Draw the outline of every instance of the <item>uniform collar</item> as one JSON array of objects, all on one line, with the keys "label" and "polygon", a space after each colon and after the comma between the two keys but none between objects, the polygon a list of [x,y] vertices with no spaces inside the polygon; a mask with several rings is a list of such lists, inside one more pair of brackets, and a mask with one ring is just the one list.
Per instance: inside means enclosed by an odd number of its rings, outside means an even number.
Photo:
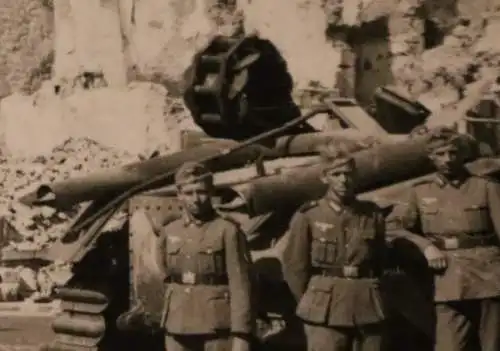
[{"label": "uniform collar", "polygon": [[184,211],[183,216],[183,223],[185,227],[192,226],[200,227],[207,222],[215,218],[215,211],[213,211],[202,218],[196,218],[192,216],[186,211]]},{"label": "uniform collar", "polygon": [[332,200],[326,199],[326,202],[329,208],[333,209],[335,212],[339,213],[343,211],[343,206],[337,202],[336,202]]},{"label": "uniform collar", "polygon": [[350,204],[343,204],[337,201],[332,200],[325,196],[324,201],[325,205],[330,209],[334,211],[335,213],[340,214],[352,211],[352,205],[354,205],[355,201],[354,199]]},{"label": "uniform collar", "polygon": [[456,188],[460,187],[470,176],[470,173],[465,170],[464,170],[452,178],[448,178],[443,175],[439,174],[439,173],[435,175],[434,181],[440,188],[445,187],[447,184]]}]

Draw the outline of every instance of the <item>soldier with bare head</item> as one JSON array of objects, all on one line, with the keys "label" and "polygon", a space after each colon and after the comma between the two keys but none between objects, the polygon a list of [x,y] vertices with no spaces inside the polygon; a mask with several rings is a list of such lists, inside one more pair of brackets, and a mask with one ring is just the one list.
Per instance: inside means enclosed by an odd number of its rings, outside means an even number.
[{"label": "soldier with bare head", "polygon": [[251,335],[254,331],[254,317],[251,302],[250,256],[246,244],[246,238],[236,223],[220,216],[212,207],[213,183],[213,176],[205,166],[199,163],[187,162],[177,172],[175,180],[178,187],[178,196],[184,208],[183,217],[165,226],[161,233],[157,254],[159,266],[163,268],[167,285],[162,323],[166,332],[165,346],[168,351],[208,350],[213,351],[249,351]]},{"label": "soldier with bare head", "polygon": [[382,350],[385,337],[386,312],[381,293],[380,278],[384,267],[386,246],[385,239],[384,216],[381,209],[373,203],[358,200],[355,193],[356,177],[356,168],[353,158],[336,145],[331,143],[321,153],[325,166],[322,180],[329,186],[325,196],[318,201],[304,205],[295,215],[290,226],[289,240],[283,254],[283,266],[285,278],[298,304],[296,312],[297,316],[304,321],[308,351],[341,351],[348,350],[373,351]]},{"label": "soldier with bare head", "polygon": [[500,350],[500,249],[498,240],[500,233],[500,184],[492,179],[472,175],[464,166],[467,150],[455,130],[443,127],[432,131],[428,140],[428,150],[430,159],[438,170],[434,178],[417,183],[410,191],[406,200],[395,210],[402,230],[415,236],[408,236],[424,254],[434,278],[434,299],[437,323],[436,328],[436,351],[467,351],[471,350],[494,351]]}]

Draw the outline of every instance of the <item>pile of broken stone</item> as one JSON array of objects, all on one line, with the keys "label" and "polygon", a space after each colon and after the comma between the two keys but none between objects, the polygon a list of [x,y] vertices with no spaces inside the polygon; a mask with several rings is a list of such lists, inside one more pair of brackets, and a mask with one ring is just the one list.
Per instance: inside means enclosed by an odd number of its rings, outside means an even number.
[{"label": "pile of broken stone", "polygon": [[53,149],[49,155],[42,155],[28,159],[4,157],[0,162],[0,214],[25,240],[18,243],[11,242],[11,245],[21,250],[35,250],[56,240],[61,236],[68,227],[69,222],[78,212],[83,204],[79,205],[68,211],[62,212],[50,207],[29,207],[18,202],[19,198],[28,192],[34,190],[42,184],[49,184],[53,182],[84,175],[97,171],[116,167],[138,160],[139,155],[132,155],[122,151],[103,146],[94,141],[87,139],[69,139]]}]

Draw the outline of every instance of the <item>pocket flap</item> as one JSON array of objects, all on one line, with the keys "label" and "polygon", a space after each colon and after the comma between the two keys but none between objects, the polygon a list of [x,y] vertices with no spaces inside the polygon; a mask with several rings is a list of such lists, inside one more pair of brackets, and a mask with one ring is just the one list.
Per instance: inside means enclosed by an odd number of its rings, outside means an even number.
[{"label": "pocket flap", "polygon": [[331,279],[332,278],[324,277],[313,277],[310,282],[309,285],[309,289],[310,291],[321,292],[328,292],[328,293],[332,291],[334,283]]},{"label": "pocket flap", "polygon": [[183,242],[181,238],[177,236],[168,236],[167,239],[166,246],[166,250],[168,254],[176,254],[180,252],[182,245],[183,247]]},{"label": "pocket flap", "polygon": [[206,294],[208,300],[229,300],[229,291],[226,289],[212,289],[214,290],[209,290]]},{"label": "pocket flap", "polygon": [[487,205],[485,204],[470,204],[472,205],[468,205],[465,207],[464,208],[465,211],[483,211],[487,209]]},{"label": "pocket flap", "polygon": [[222,238],[218,238],[210,240],[207,239],[203,240],[201,244],[198,249],[198,253],[206,254],[210,255],[223,250],[224,248],[224,244]]},{"label": "pocket flap", "polygon": [[326,233],[319,231],[315,231],[313,230],[311,234],[313,240],[318,242],[325,243],[336,243],[336,241],[337,241],[335,237],[328,237],[326,234]]},{"label": "pocket flap", "polygon": [[420,210],[421,208],[422,213],[427,214],[434,214],[438,213],[439,209],[439,204],[436,202],[422,202],[421,205]]},{"label": "pocket flap", "polygon": [[369,228],[371,229],[367,229],[361,230],[360,234],[363,239],[374,239],[375,237],[376,232],[374,228]]}]

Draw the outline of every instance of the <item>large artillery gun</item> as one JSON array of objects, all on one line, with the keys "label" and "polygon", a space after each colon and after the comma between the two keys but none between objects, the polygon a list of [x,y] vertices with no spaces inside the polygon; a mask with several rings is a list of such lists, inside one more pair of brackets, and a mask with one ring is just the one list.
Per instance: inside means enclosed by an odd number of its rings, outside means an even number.
[{"label": "large artillery gun", "polygon": [[[89,202],[59,241],[36,254],[39,258],[62,261],[72,264],[72,277],[57,293],[62,302],[62,312],[54,321],[55,340],[46,349],[56,351],[138,349],[163,350],[162,337],[157,328],[163,305],[163,286],[150,254],[156,243],[155,229],[179,217],[181,210],[172,182],[174,172],[184,161],[195,160],[206,162],[213,171],[218,192],[214,200],[219,211],[241,223],[251,247],[259,290],[260,340],[267,346],[301,349],[294,336],[293,302],[281,277],[280,249],[285,242],[289,219],[302,203],[320,197],[325,189],[319,178],[318,147],[333,140],[353,152],[362,175],[359,191],[366,197],[390,204],[415,178],[432,174],[432,168],[425,154],[426,135],[408,138],[407,134],[416,126],[422,124],[430,113],[426,108],[388,88],[381,88],[376,92],[377,117],[371,116],[352,99],[332,98],[303,116],[291,97],[291,79],[284,61],[272,43],[254,36],[239,38],[217,37],[196,55],[186,75],[185,102],[201,131],[190,134],[180,151],[107,171],[51,184],[41,184],[39,188],[22,199],[25,204],[51,206],[63,210],[84,202]],[[470,166],[476,173],[491,174],[496,172],[499,160],[492,158],[477,160],[481,153],[471,143]],[[307,120],[318,114],[325,114],[326,130],[315,129]],[[425,330],[425,323],[416,322]]]}]

